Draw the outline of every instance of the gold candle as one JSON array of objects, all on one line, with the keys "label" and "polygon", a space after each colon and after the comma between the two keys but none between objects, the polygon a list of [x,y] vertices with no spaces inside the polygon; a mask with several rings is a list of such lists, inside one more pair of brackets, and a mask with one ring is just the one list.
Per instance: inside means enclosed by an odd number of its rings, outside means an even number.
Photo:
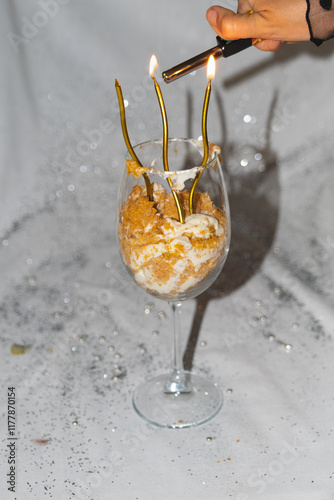
[{"label": "gold candle", "polygon": [[[155,78],[153,74],[157,66],[157,60],[155,55],[152,55],[150,62],[150,75],[154,82],[155,90],[157,95],[162,117],[163,125],[163,165],[165,171],[169,171],[168,160],[168,126],[167,115],[162,94],[160,87]],[[184,218],[182,209],[177,193],[173,190],[172,185],[172,181],[168,176],[167,180],[171,189],[172,195],[173,195],[177,210],[180,223],[184,224]]]},{"label": "gold candle", "polygon": [[[115,87],[119,103],[121,124],[124,140],[126,144],[128,150],[132,158],[139,166],[143,167],[132,146],[129,137],[127,129],[124,102],[122,91],[119,82],[115,78]],[[152,190],[150,182],[148,177],[146,173],[143,174],[146,186],[147,194],[150,201],[153,201]]]},{"label": "gold candle", "polygon": [[[215,74],[215,60],[212,54],[209,58],[207,66],[207,71],[208,83],[206,89],[202,113],[202,134],[203,148],[203,152],[202,167],[207,163],[209,154],[209,147],[207,131],[207,117],[210,98],[211,92],[211,82]],[[201,176],[201,172],[199,172],[196,177],[193,184],[190,192],[189,201],[189,209],[191,215],[193,212],[193,201],[195,189],[198,183]]]}]

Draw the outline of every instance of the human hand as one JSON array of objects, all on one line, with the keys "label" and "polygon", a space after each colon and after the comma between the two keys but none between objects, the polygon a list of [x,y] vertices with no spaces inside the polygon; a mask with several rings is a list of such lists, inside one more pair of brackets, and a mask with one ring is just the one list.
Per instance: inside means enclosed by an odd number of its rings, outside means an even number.
[{"label": "human hand", "polygon": [[284,43],[295,43],[310,40],[310,35],[308,25],[306,19],[306,14],[307,4],[305,0],[239,0],[237,13],[225,8],[218,6],[214,6],[208,9],[206,15],[209,23],[219,36],[227,40],[232,40],[240,38],[246,38],[261,39],[255,46],[261,50],[268,51],[275,51],[281,48]]}]

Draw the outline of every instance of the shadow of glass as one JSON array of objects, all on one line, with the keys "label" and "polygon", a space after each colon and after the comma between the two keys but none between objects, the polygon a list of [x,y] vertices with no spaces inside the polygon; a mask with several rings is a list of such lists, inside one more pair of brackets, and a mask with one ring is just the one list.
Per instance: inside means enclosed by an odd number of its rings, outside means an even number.
[{"label": "shadow of glass", "polygon": [[[191,370],[196,347],[203,319],[210,301],[233,293],[255,275],[272,246],[274,239],[278,222],[280,190],[275,152],[271,148],[270,139],[271,123],[273,119],[278,93],[274,92],[268,115],[264,145],[248,144],[249,148],[262,155],[261,171],[255,170],[229,175],[229,198],[231,211],[232,229],[232,238],[230,252],[223,270],[215,282],[206,291],[196,298],[196,308],[183,360],[185,369]],[[225,121],[222,99],[217,95],[217,101],[223,133],[222,161],[225,168],[229,165],[231,158],[237,151],[237,146],[233,143],[226,142]]]},{"label": "shadow of glass", "polygon": [[[332,56],[334,49],[334,39],[328,41],[319,47],[317,47],[313,44],[309,42],[294,44],[288,44],[278,51],[271,53],[271,58],[266,57],[263,61],[253,65],[247,69],[243,69],[238,73],[225,80],[222,85],[226,89],[234,86],[253,77],[253,76],[258,75],[263,71],[267,71],[276,66],[285,64],[290,61],[294,61],[300,57],[307,55],[312,58],[325,60]],[[248,50],[258,50],[260,49],[252,48]]]}]

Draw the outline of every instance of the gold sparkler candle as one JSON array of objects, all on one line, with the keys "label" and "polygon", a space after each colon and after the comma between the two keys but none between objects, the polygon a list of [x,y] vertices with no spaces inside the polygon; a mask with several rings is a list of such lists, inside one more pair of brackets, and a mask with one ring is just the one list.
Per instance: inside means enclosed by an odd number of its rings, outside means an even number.
[{"label": "gold sparkler candle", "polygon": [[[215,60],[212,54],[209,58],[207,66],[207,73],[208,83],[206,89],[202,113],[202,130],[203,152],[202,166],[206,165],[209,155],[209,145],[207,131],[207,117],[211,91],[211,83],[215,73]],[[154,83],[155,89],[159,104],[163,123],[163,166],[165,171],[169,171],[168,158],[168,123],[166,110],[161,90],[159,85],[154,75],[154,73],[158,65],[156,55],[151,56],[149,72]],[[115,86],[119,104],[122,130],[124,139],[129,152],[135,163],[145,170],[134,150],[130,141],[127,129],[124,101],[120,84],[115,79]],[[171,179],[167,178],[176,206],[179,220],[183,224],[185,219],[179,198],[177,193],[173,187]],[[193,215],[193,203],[195,190],[203,171],[203,170],[197,174],[192,186],[189,196],[189,212]],[[145,181],[147,194],[150,201],[153,201],[152,187],[149,180],[148,176],[144,171],[143,176]]]},{"label": "gold sparkler candle", "polygon": [[[120,84],[116,78],[115,83],[115,87],[118,99],[120,110],[121,125],[124,139],[128,150],[133,160],[141,167],[143,167],[132,146],[129,137],[127,129],[124,102],[123,96]],[[149,179],[145,172],[143,175],[145,181],[147,193],[150,201],[153,201],[152,188]]]},{"label": "gold sparkler candle", "polygon": [[[157,82],[154,76],[154,73],[157,67],[157,60],[155,55],[152,55],[150,62],[150,75],[153,79],[156,92],[158,99],[162,117],[163,125],[163,165],[165,171],[169,171],[168,160],[168,125],[166,109],[160,87]],[[172,185],[171,179],[167,178],[168,183],[171,188],[174,199],[177,209],[179,220],[182,223],[184,223],[184,217],[182,209],[177,193],[173,190]]]},{"label": "gold sparkler candle", "polygon": [[[212,54],[209,58],[207,66],[207,73],[208,83],[206,89],[202,113],[202,132],[203,150],[203,154],[202,167],[208,162],[209,147],[207,129],[207,117],[209,104],[210,100],[211,90],[211,82],[215,74],[215,60]],[[189,198],[189,210],[191,215],[193,212],[193,203],[194,193],[197,185],[201,176],[201,172],[199,172],[196,177],[192,186]]]}]

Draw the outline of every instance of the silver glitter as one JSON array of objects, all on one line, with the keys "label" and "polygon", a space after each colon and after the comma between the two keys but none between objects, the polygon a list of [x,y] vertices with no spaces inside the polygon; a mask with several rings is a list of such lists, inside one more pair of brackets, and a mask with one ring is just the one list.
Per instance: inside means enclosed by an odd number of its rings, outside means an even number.
[{"label": "silver glitter", "polygon": [[99,355],[95,355],[94,358],[95,361],[99,361],[101,359]]},{"label": "silver glitter", "polygon": [[106,372],[103,376],[104,380],[105,379],[109,376],[108,375]]},{"label": "silver glitter", "polygon": [[264,333],[264,335],[269,341],[273,341],[275,340],[275,336],[271,333]]},{"label": "silver glitter", "polygon": [[69,192],[73,192],[75,190],[75,186],[73,184],[69,184],[67,188]]},{"label": "silver glitter", "polygon": [[78,421],[76,420],[75,419],[72,423],[73,426],[77,426],[78,425]]},{"label": "silver glitter", "polygon": [[100,343],[104,343],[106,339],[105,338],[104,336],[100,336],[99,339]]},{"label": "silver glitter", "polygon": [[112,352],[114,351],[114,346],[112,345],[111,344],[108,348],[109,351]]},{"label": "silver glitter", "polygon": [[248,165],[248,160],[246,159],[242,159],[240,162],[241,166],[245,166],[244,167]]},{"label": "silver glitter", "polygon": [[227,394],[232,394],[233,390],[233,389],[230,388],[226,390]]},{"label": "silver glitter", "polygon": [[154,304],[151,302],[149,303],[145,306],[145,314],[150,314],[150,313],[152,309]]},{"label": "silver glitter", "polygon": [[262,159],[262,154],[260,153],[256,153],[254,156],[255,160],[259,161],[260,160]]},{"label": "silver glitter", "polygon": [[77,347],[74,346],[71,348],[72,352],[76,352],[77,351]]},{"label": "silver glitter", "polygon": [[80,172],[84,173],[87,172],[88,168],[86,167],[88,166],[82,165],[80,167]]},{"label": "silver glitter", "polygon": [[115,357],[116,359],[120,359],[122,357],[120,353],[115,353]]},{"label": "silver glitter", "polygon": [[208,437],[206,438],[207,442],[211,442],[213,438],[212,437]]},{"label": "silver glitter", "polygon": [[252,326],[258,325],[256,324],[259,322],[260,318],[255,316],[253,317],[249,320],[249,324]]},{"label": "silver glitter", "polygon": [[251,117],[250,115],[246,115],[243,117],[243,121],[246,123],[250,123],[252,118]]},{"label": "silver glitter", "polygon": [[205,341],[201,341],[200,344],[201,347],[205,347],[207,344],[207,342]]},{"label": "silver glitter", "polygon": [[257,306],[261,306],[262,304],[262,300],[257,300],[256,303]]},{"label": "silver glitter", "polygon": [[275,247],[274,249],[274,253],[277,254],[280,252],[280,248],[279,247]]},{"label": "silver glitter", "polygon": [[157,330],[153,330],[155,331],[152,331],[152,335],[155,337],[159,335],[159,332]]},{"label": "silver glitter", "polygon": [[165,317],[166,317],[164,312],[162,311],[161,310],[158,314],[159,318],[161,319],[165,319]]},{"label": "silver glitter", "polygon": [[299,325],[296,321],[294,324],[293,322],[292,328],[295,329],[299,328]]},{"label": "silver glitter", "polygon": [[115,329],[113,332],[113,335],[116,336],[119,334],[118,330]]},{"label": "silver glitter", "polygon": [[114,373],[113,380],[117,381],[116,380],[124,378],[126,374],[126,370],[122,368],[122,367],[118,365],[114,365]]},{"label": "silver glitter", "polygon": [[148,351],[147,350],[144,344],[140,344],[139,347],[140,352],[143,354],[144,354]]},{"label": "silver glitter", "polygon": [[90,145],[90,147],[93,151],[94,150],[97,148],[97,144],[94,142],[93,141]]}]

